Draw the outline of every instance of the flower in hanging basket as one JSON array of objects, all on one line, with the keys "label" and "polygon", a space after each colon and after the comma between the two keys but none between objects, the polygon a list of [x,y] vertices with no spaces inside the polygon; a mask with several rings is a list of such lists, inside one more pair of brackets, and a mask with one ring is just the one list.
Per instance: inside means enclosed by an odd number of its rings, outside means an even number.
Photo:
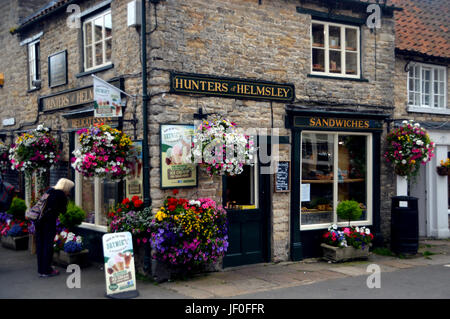
[{"label": "flower in hanging basket", "polygon": [[434,152],[435,144],[431,140],[426,130],[421,127],[419,123],[415,123],[411,120],[409,121],[403,121],[401,126],[387,135],[387,150],[384,155],[386,161],[392,163],[396,174],[401,176],[405,176],[409,178],[417,175],[421,164],[424,165],[434,157]]},{"label": "flower in hanging basket", "polygon": [[105,124],[99,124],[87,129],[83,129],[78,131],[80,147],[73,152],[72,167],[86,177],[92,177],[109,178],[115,180],[122,179],[130,173],[133,162],[133,147],[131,139],[124,133]]},{"label": "flower in hanging basket", "polygon": [[243,165],[253,165],[253,156],[255,149],[253,140],[248,136],[239,132],[236,124],[226,119],[215,119],[211,121],[204,120],[196,130],[193,139],[190,161],[198,163],[210,176],[219,175],[237,175],[243,172]]},{"label": "flower in hanging basket", "polygon": [[13,169],[20,171],[32,172],[33,171],[38,170],[42,172],[48,171],[53,165],[59,161],[60,157],[59,143],[56,140],[50,133],[50,129],[40,124],[36,129],[29,133],[24,133],[18,137],[12,145],[9,151],[9,158]]}]

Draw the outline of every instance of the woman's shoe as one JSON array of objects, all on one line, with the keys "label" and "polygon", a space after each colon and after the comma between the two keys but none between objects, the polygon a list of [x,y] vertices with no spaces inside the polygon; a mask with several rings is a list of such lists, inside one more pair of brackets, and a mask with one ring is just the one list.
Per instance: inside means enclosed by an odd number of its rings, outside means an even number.
[{"label": "woman's shoe", "polygon": [[47,277],[51,277],[59,275],[59,271],[55,269],[53,269],[52,272],[51,272],[47,274],[39,274],[39,277],[43,278]]}]

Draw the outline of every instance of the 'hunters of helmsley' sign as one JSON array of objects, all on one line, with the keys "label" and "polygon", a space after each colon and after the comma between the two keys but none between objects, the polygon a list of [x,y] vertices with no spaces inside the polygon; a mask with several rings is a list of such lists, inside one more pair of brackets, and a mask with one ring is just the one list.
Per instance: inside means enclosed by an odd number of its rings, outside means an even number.
[{"label": "'hunters of helmsley' sign", "polygon": [[228,78],[208,76],[207,75],[185,74],[171,72],[171,93],[186,94],[196,94],[239,99],[266,100],[281,102],[292,102],[295,97],[295,92],[294,85],[290,84],[281,84],[270,82]]}]

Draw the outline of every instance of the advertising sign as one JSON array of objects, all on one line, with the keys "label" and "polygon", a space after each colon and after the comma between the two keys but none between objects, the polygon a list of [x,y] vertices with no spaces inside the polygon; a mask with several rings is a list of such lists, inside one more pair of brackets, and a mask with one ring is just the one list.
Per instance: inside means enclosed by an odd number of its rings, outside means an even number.
[{"label": "advertising sign", "polygon": [[133,144],[133,149],[134,153],[132,156],[136,159],[133,165],[130,175],[127,176],[126,181],[126,194],[127,198],[131,198],[134,196],[138,196],[142,201],[143,197],[143,183],[142,174],[143,168],[142,145],[142,141],[135,141]]},{"label": "advertising sign", "polygon": [[93,77],[94,97],[94,117],[122,117],[121,95],[121,91],[112,85],[95,76]]},{"label": "advertising sign", "polygon": [[190,154],[192,136],[195,128],[194,125],[161,125],[161,130],[160,134],[161,140],[161,188],[170,188],[193,187],[197,187],[197,169],[196,164],[186,164],[183,159]]},{"label": "advertising sign", "polygon": [[121,232],[119,233],[110,233],[103,235],[103,248],[105,268],[106,288],[106,292],[107,296],[133,291],[136,291],[136,284],[134,260],[133,245],[131,233],[127,232]]},{"label": "advertising sign", "polygon": [[48,57],[49,87],[53,88],[54,87],[67,84],[68,77],[67,74],[67,51],[63,51],[54,54]]}]

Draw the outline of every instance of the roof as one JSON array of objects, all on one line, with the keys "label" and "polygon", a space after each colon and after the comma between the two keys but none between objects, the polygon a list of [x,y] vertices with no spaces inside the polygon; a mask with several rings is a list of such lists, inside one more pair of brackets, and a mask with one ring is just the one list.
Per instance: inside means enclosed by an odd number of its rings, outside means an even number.
[{"label": "roof", "polygon": [[395,5],[403,8],[403,10],[395,12],[396,52],[431,56],[445,59],[450,58],[450,0],[390,0]]}]

